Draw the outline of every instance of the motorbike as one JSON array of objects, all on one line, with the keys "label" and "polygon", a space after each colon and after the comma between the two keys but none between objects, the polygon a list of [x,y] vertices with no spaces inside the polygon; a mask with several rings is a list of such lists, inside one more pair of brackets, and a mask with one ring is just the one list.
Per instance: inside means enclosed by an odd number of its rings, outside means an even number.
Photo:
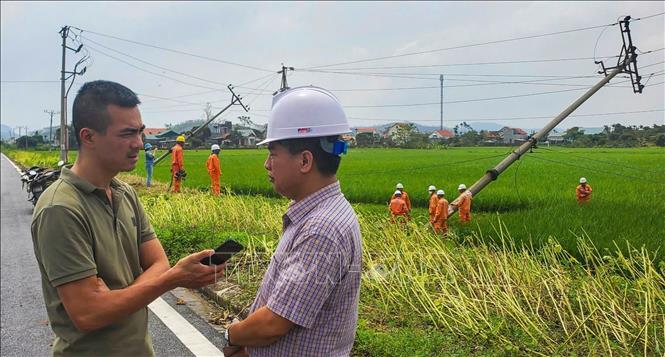
[{"label": "motorbike", "polygon": [[60,161],[58,164],[58,169],[53,169],[36,166],[33,166],[21,172],[22,187],[28,192],[28,199],[34,206],[41,195],[46,189],[49,186],[59,178],[61,170],[64,165],[64,161]]}]

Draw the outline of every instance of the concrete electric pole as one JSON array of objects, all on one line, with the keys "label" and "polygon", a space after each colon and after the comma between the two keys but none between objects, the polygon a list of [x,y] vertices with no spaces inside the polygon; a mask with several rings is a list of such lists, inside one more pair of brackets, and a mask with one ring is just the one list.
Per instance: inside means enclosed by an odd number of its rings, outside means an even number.
[{"label": "concrete electric pole", "polygon": [[[554,128],[605,85],[613,78],[620,73],[625,73],[630,75],[634,93],[641,93],[644,86],[640,82],[640,77],[637,70],[636,53],[637,48],[633,46],[629,26],[630,16],[626,16],[622,21],[619,21],[623,42],[623,46],[619,58],[615,67],[606,68],[602,62],[596,62],[596,64],[601,64],[603,69],[599,74],[605,74],[604,78],[591,88],[578,99],[570,105],[538,132],[532,136],[497,165],[491,169],[487,170],[485,175],[473,184],[468,190],[473,197],[493,181],[513,163],[535,146],[538,141],[546,137],[550,131]],[[456,212],[458,208],[451,205],[448,212],[448,217]],[[611,69],[610,73],[606,72]]]},{"label": "concrete electric pole", "polygon": [[60,113],[53,110],[44,110],[44,112],[50,115],[49,135],[49,151],[53,150],[52,149],[53,138],[52,136],[53,120],[53,116]]},{"label": "concrete electric pole", "polygon": [[443,89],[444,91],[443,85],[444,77],[442,73],[440,76],[440,130],[443,130]]}]

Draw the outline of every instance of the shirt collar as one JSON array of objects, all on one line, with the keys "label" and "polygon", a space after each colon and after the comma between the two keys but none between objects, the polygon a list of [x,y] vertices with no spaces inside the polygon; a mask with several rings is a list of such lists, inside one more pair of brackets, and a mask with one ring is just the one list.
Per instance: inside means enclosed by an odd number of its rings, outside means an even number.
[{"label": "shirt collar", "polygon": [[322,201],[328,198],[341,194],[341,191],[339,181],[335,181],[334,183],[330,184],[311,194],[299,202],[292,202],[287,209],[285,216],[288,217],[289,221],[296,224],[301,220]]},{"label": "shirt collar", "polygon": [[[62,167],[60,177],[65,181],[71,184],[81,191],[85,193],[94,193],[96,190],[105,191],[101,188],[97,187],[88,181],[72,172],[68,167]],[[117,178],[113,178],[111,182],[111,186],[112,190],[117,191],[124,191],[123,187],[120,182]]]}]

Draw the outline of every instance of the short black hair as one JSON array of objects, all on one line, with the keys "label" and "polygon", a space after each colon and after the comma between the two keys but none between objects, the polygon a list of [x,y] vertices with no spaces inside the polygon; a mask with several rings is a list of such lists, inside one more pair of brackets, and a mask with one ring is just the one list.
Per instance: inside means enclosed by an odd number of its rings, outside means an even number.
[{"label": "short black hair", "polygon": [[[291,155],[295,155],[305,151],[310,151],[313,156],[315,166],[322,175],[330,177],[336,174],[341,162],[341,157],[324,151],[321,145],[321,138],[317,137],[313,138],[293,139],[288,139],[277,141],[276,144],[285,147]],[[339,136],[330,136],[325,138],[327,141],[333,142],[339,138]]]},{"label": "short black hair", "polygon": [[80,131],[83,128],[89,128],[102,133],[106,131],[111,122],[111,118],[106,107],[111,104],[126,108],[132,108],[141,103],[136,94],[128,88],[116,82],[100,80],[85,83],[79,90],[73,104],[72,115],[72,124],[79,147],[81,146]]}]

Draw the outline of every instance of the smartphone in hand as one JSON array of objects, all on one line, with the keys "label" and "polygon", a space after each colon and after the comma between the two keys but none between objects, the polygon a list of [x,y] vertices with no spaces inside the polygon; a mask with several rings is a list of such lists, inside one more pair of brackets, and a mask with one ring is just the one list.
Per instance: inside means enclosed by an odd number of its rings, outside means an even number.
[{"label": "smartphone in hand", "polygon": [[235,254],[241,251],[244,247],[236,241],[232,240],[228,240],[215,249],[215,253],[212,255],[201,260],[201,264],[208,265],[212,264],[217,265],[223,264],[231,258]]}]

